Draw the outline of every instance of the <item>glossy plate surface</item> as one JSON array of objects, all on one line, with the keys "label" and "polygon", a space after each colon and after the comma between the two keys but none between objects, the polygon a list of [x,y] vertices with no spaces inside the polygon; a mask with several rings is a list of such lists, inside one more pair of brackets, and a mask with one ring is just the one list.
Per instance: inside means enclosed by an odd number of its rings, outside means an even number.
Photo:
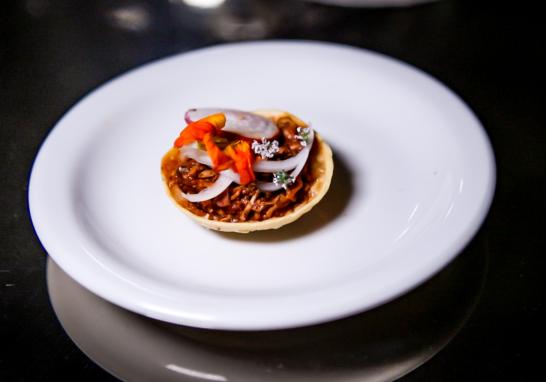
[{"label": "glossy plate surface", "polygon": [[[110,81],[83,99],[59,121],[41,148],[32,171],[29,192],[30,209],[35,229],[46,250],[69,275],[94,293],[125,308],[161,320],[198,327],[247,330],[284,328],[326,321],[359,312],[389,301],[429,278],[456,256],[477,231],[489,208],[495,184],[494,158],[487,138],[477,118],[459,98],[431,77],[402,63],[368,51],[327,44],[300,42],[262,42],[218,46],[172,57],[148,65]],[[308,121],[331,144],[336,160],[332,187],[324,200],[302,219],[281,229],[247,235],[225,234],[205,230],[183,215],[166,196],[160,177],[159,162],[183,126],[184,110],[197,106],[217,106],[243,109],[274,108],[287,110]]]}]

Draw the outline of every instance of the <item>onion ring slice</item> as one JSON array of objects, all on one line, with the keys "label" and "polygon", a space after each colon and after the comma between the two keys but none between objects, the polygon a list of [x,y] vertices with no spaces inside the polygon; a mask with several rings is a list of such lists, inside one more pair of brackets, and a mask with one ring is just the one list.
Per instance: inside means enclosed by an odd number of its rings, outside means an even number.
[{"label": "onion ring slice", "polygon": [[223,131],[230,132],[246,137],[254,139],[268,138],[269,139],[279,134],[279,128],[271,120],[256,114],[233,109],[211,108],[194,108],[185,112],[185,120],[188,124],[213,114],[222,113],[226,116],[226,124],[222,129]]},{"label": "onion ring slice", "polygon": [[186,199],[191,202],[200,202],[208,200],[213,198],[219,195],[232,183],[232,179],[227,176],[221,173],[217,180],[209,187],[195,194],[189,194],[182,192],[181,195]]}]

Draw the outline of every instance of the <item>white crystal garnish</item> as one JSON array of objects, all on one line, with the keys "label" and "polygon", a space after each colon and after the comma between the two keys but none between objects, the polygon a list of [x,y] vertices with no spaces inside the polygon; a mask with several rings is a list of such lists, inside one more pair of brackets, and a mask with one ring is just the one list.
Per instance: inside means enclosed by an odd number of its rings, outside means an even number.
[{"label": "white crystal garnish", "polygon": [[262,159],[269,159],[273,157],[275,153],[279,151],[279,145],[277,140],[270,141],[265,138],[261,138],[261,143],[255,140],[252,144],[252,148],[255,153],[261,156]]}]

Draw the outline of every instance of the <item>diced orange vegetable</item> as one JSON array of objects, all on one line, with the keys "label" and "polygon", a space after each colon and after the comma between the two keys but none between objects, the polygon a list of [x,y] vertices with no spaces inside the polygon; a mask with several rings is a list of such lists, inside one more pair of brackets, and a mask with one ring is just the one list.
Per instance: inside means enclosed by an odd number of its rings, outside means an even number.
[{"label": "diced orange vegetable", "polygon": [[214,133],[219,134],[226,121],[224,114],[218,113],[205,117],[186,126],[182,131],[174,143],[174,147],[180,147],[198,140],[203,140],[203,137],[207,134]]},{"label": "diced orange vegetable", "polygon": [[241,185],[247,184],[255,180],[255,175],[252,167],[254,162],[254,157],[251,150],[249,143],[245,141],[239,141],[236,143],[225,148],[225,153],[233,160],[234,164],[234,169],[240,176],[240,181]]},{"label": "diced orange vegetable", "polygon": [[220,132],[223,127],[224,127],[226,122],[226,118],[224,114],[222,113],[218,113],[206,117],[198,121],[205,121],[209,122],[214,125],[215,129],[216,128],[217,132]]},{"label": "diced orange vegetable", "polygon": [[197,140],[202,140],[205,135],[210,133],[214,131],[214,127],[211,123],[207,122],[202,122],[198,121],[193,123],[189,125],[180,133],[179,137],[175,140],[174,145],[176,147],[181,147],[187,144],[189,144]]},{"label": "diced orange vegetable", "polygon": [[229,145],[222,151],[216,144],[214,138],[222,135],[222,129],[226,121],[224,113],[218,113],[204,118],[189,124],[182,131],[174,143],[174,147],[181,147],[196,141],[200,141],[203,143],[216,171],[220,171],[231,168],[240,175],[240,182],[243,186],[255,180],[255,175],[252,168],[255,159],[248,140],[242,139],[233,144]]},{"label": "diced orange vegetable", "polygon": [[207,152],[212,161],[215,171],[221,171],[231,167],[232,163],[231,158],[227,155],[217,146],[211,133],[207,133],[209,134],[205,134],[202,140],[205,146]]}]

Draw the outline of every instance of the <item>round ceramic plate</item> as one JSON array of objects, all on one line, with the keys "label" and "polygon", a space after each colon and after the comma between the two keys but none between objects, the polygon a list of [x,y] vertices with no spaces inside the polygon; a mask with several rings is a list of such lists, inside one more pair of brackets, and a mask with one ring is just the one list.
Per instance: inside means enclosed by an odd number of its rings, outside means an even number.
[{"label": "round ceramic plate", "polygon": [[[35,229],[46,250],[67,273],[92,292],[127,309],[165,321],[199,327],[248,330],[285,328],[327,321],[359,312],[389,301],[426,280],[456,256],[477,231],[489,208],[494,188],[494,158],[483,128],[467,106],[453,93],[426,74],[397,61],[368,51],[328,44],[300,42],[260,42],[218,46],[168,58],[133,71],[107,83],[83,99],[62,118],[45,141],[34,163],[29,188],[29,205]],[[273,108],[287,110],[310,122],[332,147],[335,157],[334,179],[328,195],[309,214],[282,229],[244,235],[219,233],[204,229],[182,214],[166,195],[160,176],[160,160],[184,125],[183,118],[186,108],[216,106],[247,110]]]}]

